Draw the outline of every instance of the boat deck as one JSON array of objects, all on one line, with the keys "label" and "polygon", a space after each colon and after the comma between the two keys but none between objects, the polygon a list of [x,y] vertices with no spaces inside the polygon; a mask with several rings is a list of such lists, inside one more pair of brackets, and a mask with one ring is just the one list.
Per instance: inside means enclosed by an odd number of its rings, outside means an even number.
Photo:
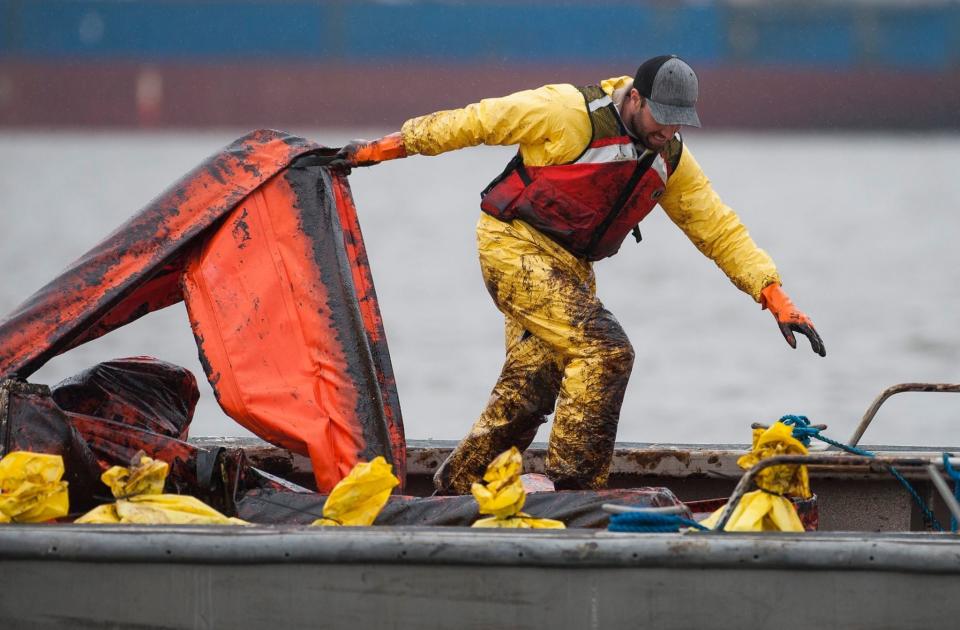
[{"label": "boat deck", "polygon": [[[728,497],[744,472],[735,461],[750,448],[745,444],[662,444],[618,443],[611,466],[610,486],[618,488],[653,486],[667,487],[684,502]],[[922,515],[910,496],[889,473],[862,466],[839,469],[809,465],[811,487],[818,497],[820,531],[901,532],[925,530]],[[255,465],[309,488],[313,482],[309,459],[255,439],[219,438],[194,438],[194,442],[203,446],[242,447]],[[433,490],[431,478],[435,470],[455,446],[455,442],[411,441],[408,446],[406,494],[428,496]],[[903,471],[942,523],[949,523],[950,513],[926,475]],[[936,458],[945,448],[864,446],[879,456]],[[535,444],[524,453],[524,472],[543,473],[546,453],[545,445]]]}]

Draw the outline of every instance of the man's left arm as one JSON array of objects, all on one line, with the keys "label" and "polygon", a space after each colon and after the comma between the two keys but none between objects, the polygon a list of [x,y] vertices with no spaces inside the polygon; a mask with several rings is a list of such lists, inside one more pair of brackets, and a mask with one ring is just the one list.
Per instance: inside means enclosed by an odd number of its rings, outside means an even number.
[{"label": "man's left arm", "polygon": [[735,212],[720,199],[686,145],[684,146],[676,170],[671,174],[660,204],[673,222],[678,225],[701,252],[714,261],[736,286],[753,297],[765,309],[770,309],[788,343],[795,348],[796,342],[793,332],[798,332],[808,337],[815,352],[825,357],[825,348],[810,319],[793,304],[782,289],[779,275],[770,256],[756,245]]}]

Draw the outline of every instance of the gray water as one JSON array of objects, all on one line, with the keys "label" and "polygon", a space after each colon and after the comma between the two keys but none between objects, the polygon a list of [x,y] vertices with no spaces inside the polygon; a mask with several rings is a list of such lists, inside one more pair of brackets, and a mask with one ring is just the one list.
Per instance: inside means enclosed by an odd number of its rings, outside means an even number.
[{"label": "gray water", "polygon": [[[622,412],[619,440],[651,442],[748,442],[750,422],[774,420],[784,413],[802,413],[831,426],[827,434],[846,439],[875,395],[888,385],[906,381],[960,382],[960,243],[960,137],[929,135],[773,135],[697,133],[687,140],[720,194],[740,215],[757,242],[776,259],[789,295],[815,322],[829,350],[826,360],[814,355],[803,337],[796,352],[786,345],[770,315],[733,287],[659,210],[644,222],[642,244],[627,240],[618,256],[597,264],[599,295],[627,329],[638,355]],[[509,158],[511,149],[479,147],[435,158],[418,157],[357,170],[351,179],[384,316],[409,439],[460,439],[483,406],[502,362],[502,321],[482,285],[472,235],[478,212],[478,192]],[[202,159],[243,132],[224,130],[203,132],[113,133],[0,133],[1,312],[5,314]],[[192,435],[247,435],[220,411],[205,380],[182,304],[154,314],[51,361],[30,380],[52,384],[101,360],[144,353],[185,366],[199,376],[201,395]],[[890,400],[864,438],[866,443],[960,445],[960,394],[907,394]],[[357,136],[373,137],[390,130],[298,130],[293,130],[331,146]]]}]

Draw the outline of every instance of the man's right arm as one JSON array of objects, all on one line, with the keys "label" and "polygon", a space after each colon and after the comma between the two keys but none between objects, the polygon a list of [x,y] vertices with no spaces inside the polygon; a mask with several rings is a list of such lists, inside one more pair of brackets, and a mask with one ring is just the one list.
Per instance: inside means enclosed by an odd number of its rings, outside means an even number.
[{"label": "man's right arm", "polygon": [[373,141],[356,140],[346,145],[337,156],[334,166],[350,167],[371,165],[383,161],[416,154],[433,155],[476,145],[519,145],[525,161],[530,166],[561,163],[573,160],[590,140],[591,126],[581,93],[572,85],[558,84],[514,93],[503,97],[486,99],[459,109],[440,111],[405,121],[401,131]]},{"label": "man's right arm", "polygon": [[586,114],[581,95],[570,85],[548,85],[537,89],[521,91],[502,97],[485,99],[460,109],[441,111],[408,120],[402,127],[401,131],[408,154],[436,155],[444,152],[477,145],[527,145],[557,143],[561,153],[565,150],[564,144],[570,144],[569,152],[582,150],[582,138],[565,138],[563,130],[577,125]]}]

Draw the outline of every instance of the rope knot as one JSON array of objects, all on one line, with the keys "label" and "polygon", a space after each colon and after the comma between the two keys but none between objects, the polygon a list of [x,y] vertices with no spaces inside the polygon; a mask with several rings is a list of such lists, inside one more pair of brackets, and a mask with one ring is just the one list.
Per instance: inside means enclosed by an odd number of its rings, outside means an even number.
[{"label": "rope knot", "polygon": [[812,426],[810,421],[805,415],[797,415],[789,414],[781,417],[780,422],[788,426],[793,427],[792,432],[793,437],[802,443],[805,447],[809,447],[811,437],[820,438],[820,429]]}]

